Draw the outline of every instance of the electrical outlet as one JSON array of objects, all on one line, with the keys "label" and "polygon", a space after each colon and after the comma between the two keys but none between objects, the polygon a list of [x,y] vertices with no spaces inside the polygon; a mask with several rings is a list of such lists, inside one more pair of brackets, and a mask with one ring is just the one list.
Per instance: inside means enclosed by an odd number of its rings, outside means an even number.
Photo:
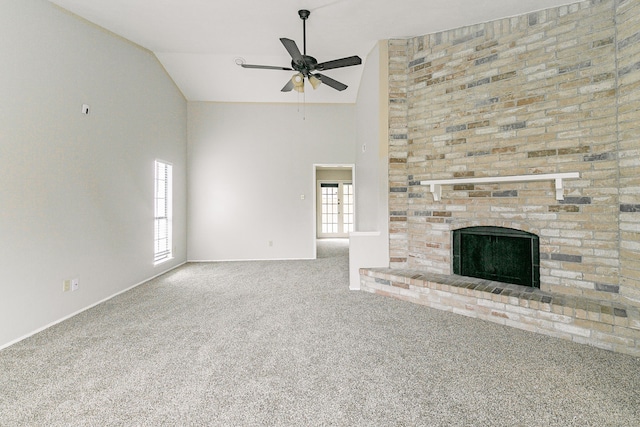
[{"label": "electrical outlet", "polygon": [[268,244],[269,247],[272,247],[273,245],[273,241],[269,241]]},{"label": "electrical outlet", "polygon": [[71,280],[64,280],[63,283],[63,292],[65,292],[70,291],[71,287]]},{"label": "electrical outlet", "polygon": [[72,279],[71,282],[71,290],[74,291],[78,290],[79,288],[79,279]]}]

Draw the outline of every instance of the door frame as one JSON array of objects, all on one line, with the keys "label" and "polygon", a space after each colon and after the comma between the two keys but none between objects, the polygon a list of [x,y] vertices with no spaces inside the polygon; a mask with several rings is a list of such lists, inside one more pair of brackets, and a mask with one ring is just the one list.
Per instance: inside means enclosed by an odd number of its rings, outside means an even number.
[{"label": "door frame", "polygon": [[[351,181],[353,188],[354,196],[357,194],[356,177],[356,164],[343,163],[327,164],[323,163],[321,164],[313,164],[313,171],[312,175],[313,179],[312,185],[313,191],[313,215],[312,228],[311,232],[313,233],[313,259],[317,259],[317,212],[318,208],[317,203],[317,171],[327,168],[351,169]],[[357,209],[356,206],[356,198],[354,197],[354,228],[355,226],[355,217]]]}]

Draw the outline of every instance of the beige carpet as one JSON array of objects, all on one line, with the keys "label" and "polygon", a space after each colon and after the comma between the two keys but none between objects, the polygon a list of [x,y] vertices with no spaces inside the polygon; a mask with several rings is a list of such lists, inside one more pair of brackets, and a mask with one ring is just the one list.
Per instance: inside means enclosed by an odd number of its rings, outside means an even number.
[{"label": "beige carpet", "polygon": [[640,426],[640,363],[638,359],[369,294],[348,290],[347,249],[343,241],[321,241],[318,260],[188,264],[0,352],[0,426],[499,426]]}]

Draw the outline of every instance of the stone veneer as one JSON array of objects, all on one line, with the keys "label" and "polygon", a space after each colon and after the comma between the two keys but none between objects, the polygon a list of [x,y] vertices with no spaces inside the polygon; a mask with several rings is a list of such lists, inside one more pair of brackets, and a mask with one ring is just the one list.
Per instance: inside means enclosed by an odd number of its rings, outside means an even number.
[{"label": "stone veneer", "polygon": [[[452,230],[469,226],[485,225],[510,227],[534,233],[540,237],[541,293],[606,306],[629,307],[634,314],[640,306],[640,0],[593,0],[410,39],[389,41],[390,131],[389,145],[390,269],[417,271],[430,275],[451,276]],[[556,173],[579,172],[581,178],[565,181],[565,199],[557,202],[553,182],[445,185],[438,203],[420,180]],[[614,320],[605,329],[610,342],[589,338],[581,341],[640,356],[640,325],[634,322],[619,331]],[[379,286],[368,286],[377,272],[362,271],[363,289],[384,293]],[[389,277],[404,277],[387,270]]]}]

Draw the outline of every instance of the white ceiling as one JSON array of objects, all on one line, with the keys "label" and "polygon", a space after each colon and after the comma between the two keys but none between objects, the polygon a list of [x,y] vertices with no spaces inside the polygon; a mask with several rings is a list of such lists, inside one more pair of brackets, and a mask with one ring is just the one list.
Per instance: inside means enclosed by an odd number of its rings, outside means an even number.
[{"label": "white ceiling", "polygon": [[[417,36],[571,3],[566,0],[49,0],[54,4],[154,52],[187,99],[193,101],[242,102],[297,102],[303,98],[295,91],[284,93],[279,91],[294,73],[288,71],[244,69],[235,64],[236,58],[242,58],[250,64],[290,66],[291,59],[278,38],[285,37],[295,40],[302,52],[302,23],[297,12],[300,8],[312,11],[307,23],[307,53],[321,62],[358,54],[364,61],[378,40]],[[308,87],[304,96],[307,103],[355,103],[363,65],[325,71],[326,75],[350,86],[343,93],[322,85],[315,91]]]}]

